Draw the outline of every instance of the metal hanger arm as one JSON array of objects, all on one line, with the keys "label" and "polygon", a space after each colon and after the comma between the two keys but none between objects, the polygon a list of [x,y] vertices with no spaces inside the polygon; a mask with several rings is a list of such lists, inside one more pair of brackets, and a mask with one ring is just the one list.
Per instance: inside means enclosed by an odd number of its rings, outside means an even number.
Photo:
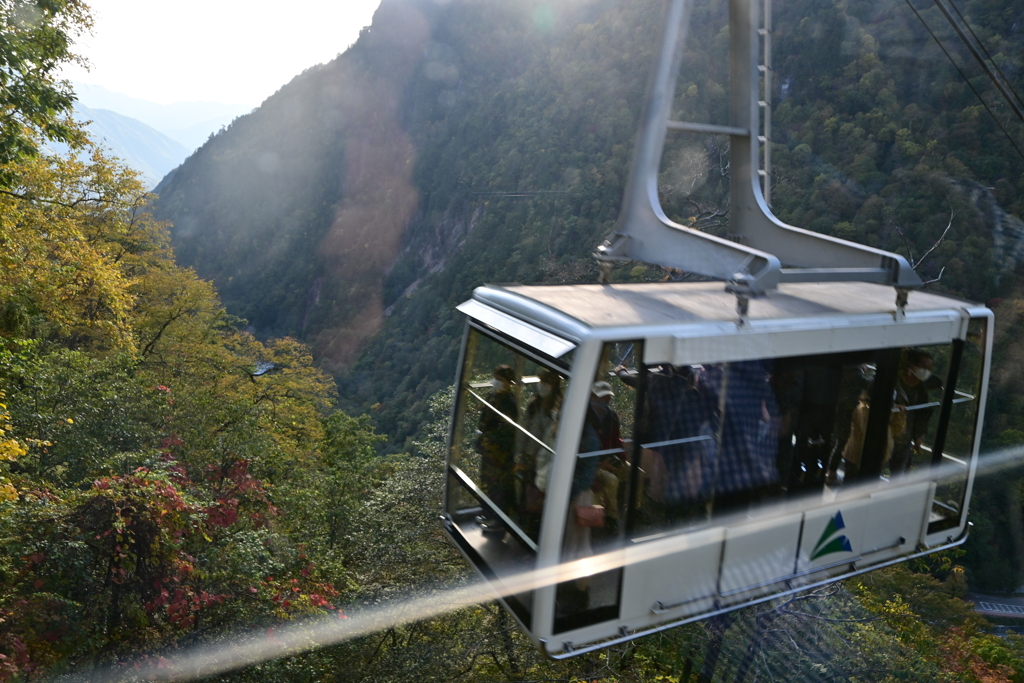
[{"label": "metal hanger arm", "polygon": [[[722,126],[671,121],[670,113],[688,25],[691,0],[668,0],[663,18],[663,29],[648,90],[633,161],[616,230],[598,249],[598,258],[605,260],[633,259],[730,281],[743,280],[755,295],[775,287],[781,282],[856,280],[908,288],[921,287],[921,280],[903,256],[790,226],[775,218],[763,197],[758,170],[759,87],[757,78],[758,8],[751,0],[730,0],[730,125]],[[666,216],[658,196],[658,174],[668,129],[730,134],[731,177],[730,230],[740,241],[725,240],[675,223]]]}]

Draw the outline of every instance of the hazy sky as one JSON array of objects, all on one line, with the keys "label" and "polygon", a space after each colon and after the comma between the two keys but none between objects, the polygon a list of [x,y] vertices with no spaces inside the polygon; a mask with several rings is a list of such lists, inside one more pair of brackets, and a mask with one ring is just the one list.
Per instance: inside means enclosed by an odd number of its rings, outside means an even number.
[{"label": "hazy sky", "polygon": [[90,72],[72,66],[63,72],[67,78],[104,87],[131,96],[165,104],[180,101],[211,101],[256,106],[305,68],[331,60],[355,41],[362,27],[369,25],[380,0],[309,0],[295,4],[262,0],[88,0],[95,19],[93,35],[80,38],[77,49],[92,62]]}]

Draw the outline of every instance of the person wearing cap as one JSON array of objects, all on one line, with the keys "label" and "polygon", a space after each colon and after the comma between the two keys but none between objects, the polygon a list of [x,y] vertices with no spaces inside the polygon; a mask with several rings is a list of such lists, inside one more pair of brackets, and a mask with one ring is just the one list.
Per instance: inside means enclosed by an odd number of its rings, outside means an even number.
[{"label": "person wearing cap", "polygon": [[606,403],[615,395],[609,382],[605,381],[596,381],[592,388],[592,395],[599,399],[606,399]]}]

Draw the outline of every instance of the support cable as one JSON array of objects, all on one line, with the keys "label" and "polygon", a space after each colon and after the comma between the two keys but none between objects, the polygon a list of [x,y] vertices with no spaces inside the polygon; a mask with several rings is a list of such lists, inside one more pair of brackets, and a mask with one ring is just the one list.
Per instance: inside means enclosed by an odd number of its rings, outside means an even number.
[{"label": "support cable", "polygon": [[1024,124],[1024,112],[1015,100],[1009,93],[1001,80],[997,78],[991,67],[980,55],[974,45],[968,38],[959,24],[950,13],[942,0],[932,0],[939,9],[975,59],[989,77],[992,82],[1004,97],[1019,120]]},{"label": "support cable", "polygon": [[905,0],[906,3],[928,33],[947,57],[952,65],[958,72],[986,110],[991,116],[1000,130],[1001,130],[1020,157],[1024,160],[1024,153],[1006,129],[992,110],[984,100],[963,71],[956,63],[938,38],[914,7],[910,0]]},{"label": "support cable", "polygon": [[949,3],[958,16],[986,57],[991,63],[1019,104],[1024,108],[1024,102],[1013,87],[1011,82],[988,51],[984,44],[977,35],[969,23],[953,1],[949,0]]}]

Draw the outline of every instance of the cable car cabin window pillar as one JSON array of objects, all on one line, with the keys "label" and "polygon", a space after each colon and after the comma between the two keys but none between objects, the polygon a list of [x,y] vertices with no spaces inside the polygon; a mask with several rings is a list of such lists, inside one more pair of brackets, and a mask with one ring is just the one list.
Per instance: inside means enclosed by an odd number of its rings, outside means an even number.
[{"label": "cable car cabin window pillar", "polygon": [[[649,419],[646,408],[648,379],[649,375],[647,365],[639,364],[636,375],[636,392],[637,396],[636,405],[635,434],[631,451],[631,463],[626,512],[626,522],[624,526],[625,536],[632,538],[637,528],[639,511],[643,493],[641,484],[643,473],[641,467],[643,447],[642,442],[643,427]],[[641,352],[637,357],[643,357]]]},{"label": "cable car cabin window pillar", "polygon": [[963,340],[953,340],[952,345],[952,351],[943,398],[939,415],[939,428],[932,448],[931,463],[934,468],[942,463],[946,437],[946,429],[948,425],[956,392],[960,367],[964,344]]},{"label": "cable car cabin window pillar", "polygon": [[[638,471],[637,462],[638,447],[634,434],[637,400],[632,381],[637,375],[637,358],[642,355],[642,343],[637,341],[603,343],[589,391],[589,400],[576,407],[584,412],[582,428],[572,473],[562,541],[561,562],[571,562],[602,553],[621,544],[626,526],[626,514],[636,486],[629,478]],[[617,619],[620,611],[622,568],[616,568],[559,584],[556,589],[553,631],[557,633]]]},{"label": "cable car cabin window pillar", "polygon": [[[931,450],[930,466],[939,471],[944,460],[950,456],[945,455],[946,436],[957,391],[958,377],[965,343],[961,340],[953,340],[952,351],[949,369],[940,411],[938,431]],[[933,503],[933,509],[928,528],[929,533],[958,526],[960,521],[960,512],[962,508],[962,486],[960,500],[944,498],[943,494],[951,489],[957,489],[956,485],[950,486],[950,482],[943,481],[937,488]],[[963,460],[964,468],[968,462]]]}]

